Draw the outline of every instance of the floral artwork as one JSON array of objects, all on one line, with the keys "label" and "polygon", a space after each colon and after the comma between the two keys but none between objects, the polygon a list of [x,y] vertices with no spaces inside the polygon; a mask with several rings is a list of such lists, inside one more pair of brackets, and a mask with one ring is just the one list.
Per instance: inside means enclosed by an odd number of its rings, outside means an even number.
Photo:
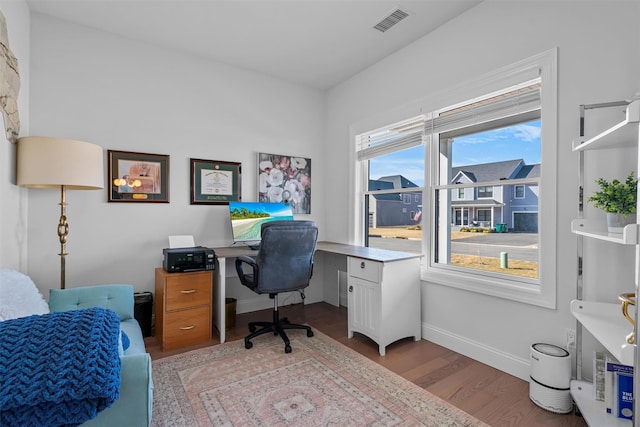
[{"label": "floral artwork", "polygon": [[258,162],[259,169],[258,173],[259,179],[258,185],[260,202],[283,202],[291,205],[294,214],[311,214],[311,159],[295,156],[259,153]]}]

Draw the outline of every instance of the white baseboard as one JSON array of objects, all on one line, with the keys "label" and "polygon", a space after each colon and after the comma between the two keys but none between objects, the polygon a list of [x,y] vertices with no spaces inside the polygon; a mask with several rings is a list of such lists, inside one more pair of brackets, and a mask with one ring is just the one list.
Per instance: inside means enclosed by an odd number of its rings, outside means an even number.
[{"label": "white baseboard", "polygon": [[422,338],[452,350],[504,372],[528,382],[530,373],[530,364],[528,359],[523,359],[488,346],[484,344],[450,332],[434,326],[422,323]]}]

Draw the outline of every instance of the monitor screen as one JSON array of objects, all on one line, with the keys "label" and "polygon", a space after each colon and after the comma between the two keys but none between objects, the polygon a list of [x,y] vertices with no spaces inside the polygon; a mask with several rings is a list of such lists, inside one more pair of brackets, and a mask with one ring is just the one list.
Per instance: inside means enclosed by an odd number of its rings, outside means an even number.
[{"label": "monitor screen", "polygon": [[232,202],[229,202],[229,209],[231,221],[231,225],[234,243],[239,242],[251,242],[256,243],[260,241],[261,226],[264,222],[279,220],[293,220],[293,215],[291,205],[281,203],[255,202]]}]

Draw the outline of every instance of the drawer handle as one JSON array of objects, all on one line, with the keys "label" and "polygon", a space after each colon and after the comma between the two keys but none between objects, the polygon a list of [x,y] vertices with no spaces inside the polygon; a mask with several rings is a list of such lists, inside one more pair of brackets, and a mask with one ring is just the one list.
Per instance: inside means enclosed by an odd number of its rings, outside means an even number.
[{"label": "drawer handle", "polygon": [[192,326],[181,327],[178,329],[183,330],[184,330],[184,331],[193,329],[197,326],[195,325],[190,325]]},{"label": "drawer handle", "polygon": [[348,290],[349,292],[353,292],[353,286],[349,286]]},{"label": "drawer handle", "polygon": [[180,292],[183,294],[191,294],[196,292],[196,289],[191,289],[193,290],[181,290]]},{"label": "drawer handle", "polygon": [[361,262],[360,267],[362,269],[366,268],[365,267],[365,262],[363,262],[365,261]]}]

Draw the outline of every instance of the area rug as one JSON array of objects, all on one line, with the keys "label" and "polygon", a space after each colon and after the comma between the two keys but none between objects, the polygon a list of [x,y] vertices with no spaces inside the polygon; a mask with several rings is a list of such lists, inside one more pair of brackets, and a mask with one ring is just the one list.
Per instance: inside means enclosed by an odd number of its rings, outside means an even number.
[{"label": "area rug", "polygon": [[278,338],[268,335],[255,339],[253,348],[247,351],[242,340],[230,342],[153,361],[154,399],[152,425],[157,427],[182,426],[436,426],[487,426],[478,420],[407,380],[315,330],[313,338],[307,338],[304,331],[291,331],[289,335],[293,351],[285,355],[283,342]]}]

